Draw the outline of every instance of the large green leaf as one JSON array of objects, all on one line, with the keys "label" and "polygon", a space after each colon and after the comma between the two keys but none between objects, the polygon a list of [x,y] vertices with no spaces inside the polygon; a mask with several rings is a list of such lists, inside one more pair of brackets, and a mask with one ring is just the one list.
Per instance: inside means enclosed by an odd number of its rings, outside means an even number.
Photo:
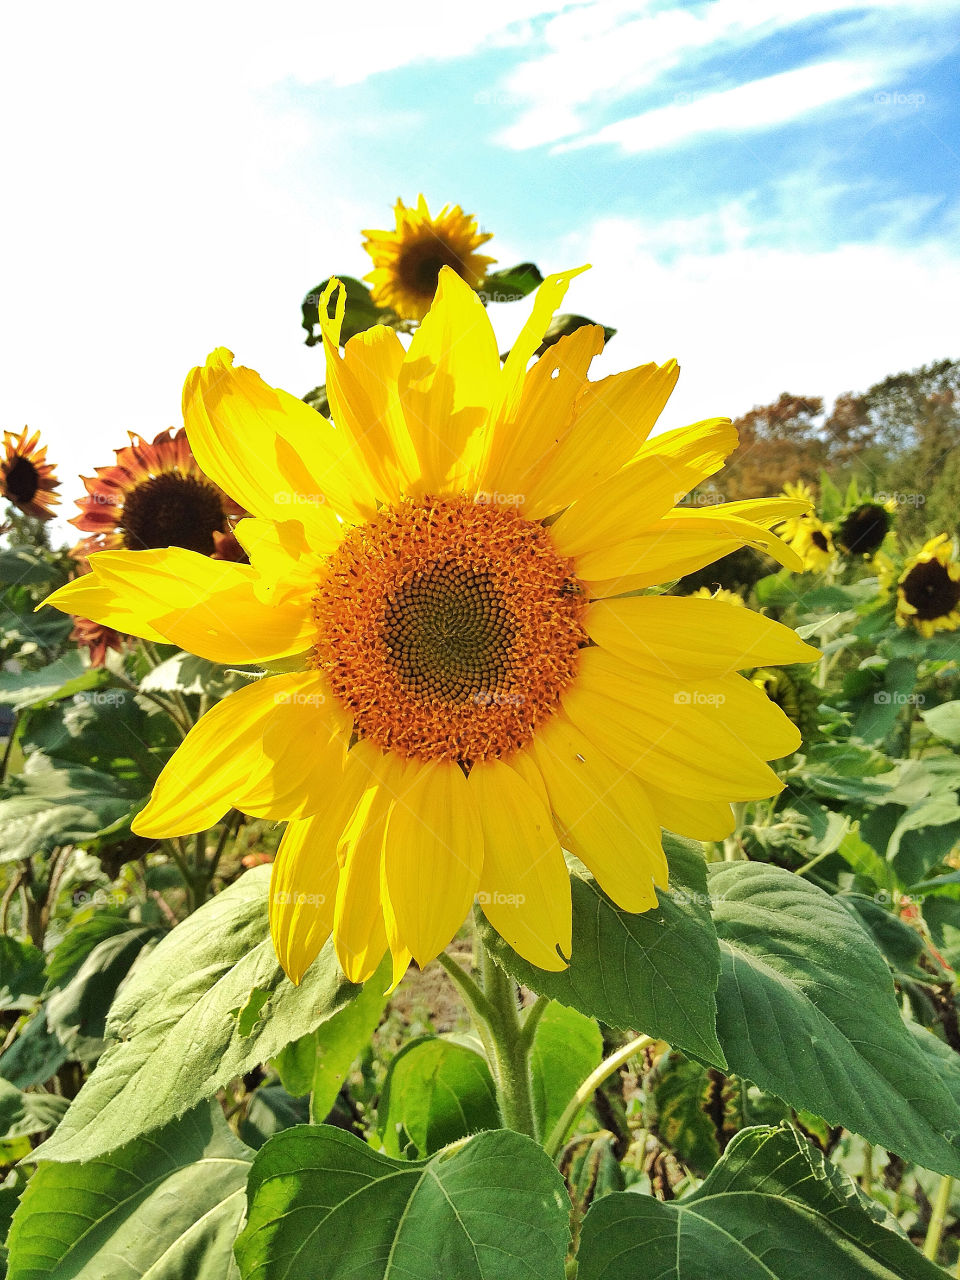
[{"label": "large green leaf", "polygon": [[717,994],[719,1035],[731,1070],[798,1109],[808,1110],[924,1166],[945,1173],[960,1174],[960,1104],[935,1073],[903,1023],[884,956],[856,915],[818,888],[780,868],[760,864],[730,863],[711,867],[710,882],[724,968]]},{"label": "large green leaf", "polygon": [[922,718],[931,732],[938,737],[953,744],[960,744],[960,701],[951,701],[920,712]]},{"label": "large green leaf", "polygon": [[573,941],[570,968],[560,973],[545,972],[524,961],[487,925],[481,925],[484,941],[504,969],[530,988],[622,1030],[637,1029],[661,1038],[720,1068],[726,1064],[715,1033],[716,1005],[714,996],[720,965],[718,943],[709,910],[704,861],[699,845],[666,834],[664,844],[670,866],[671,890],[660,893],[659,906],[642,914],[630,914],[613,905],[590,875],[572,873]]},{"label": "large green leaf", "polygon": [[128,782],[130,794],[137,798],[149,793],[160,771],[180,741],[168,716],[156,713],[156,707],[146,709],[137,702],[135,694],[129,689],[103,688],[33,710],[21,740],[25,753],[39,751],[59,762],[79,764]]},{"label": "large green leaf", "polygon": [[140,1137],[109,1156],[77,1165],[41,1163],[24,1193],[11,1227],[9,1280],[137,1280],[230,1280],[237,1275],[232,1249],[244,1208],[244,1190],[253,1153],[231,1133],[218,1106],[207,1102],[151,1137]]},{"label": "large green leaf", "polygon": [[549,1135],[578,1088],[600,1063],[603,1056],[603,1039],[596,1021],[567,1006],[553,1002],[544,1011],[535,1030],[530,1059],[534,1109],[539,1134]]},{"label": "large green leaf", "polygon": [[791,1130],[743,1129],[697,1191],[679,1201],[665,1204],[651,1197],[627,1193],[612,1194],[594,1203],[584,1222],[578,1256],[578,1280],[627,1280],[642,1276],[652,1280],[716,1280],[732,1276],[746,1280],[943,1280],[944,1272],[921,1256],[908,1240],[879,1223],[880,1209],[861,1198],[852,1182]]},{"label": "large green leaf", "polygon": [[19,1137],[40,1133],[45,1130],[55,1128],[67,1107],[67,1101],[60,1096],[42,1091],[34,1093],[22,1092],[4,1079],[0,1079],[0,1139],[8,1140]]},{"label": "large green leaf", "polygon": [[120,986],[147,945],[162,932],[156,926],[138,925],[131,922],[126,930],[113,932],[91,949],[70,979],[46,1001],[48,1026],[69,1045],[79,1036],[101,1040],[105,1033],[106,1017]]},{"label": "large green leaf", "polygon": [[277,1057],[275,1064],[286,1089],[296,1097],[309,1093],[311,1116],[318,1123],[324,1120],[332,1108],[351,1066],[368,1044],[381,1019],[391,978],[391,957],[386,956],[379,969],[364,985],[357,996],[314,1031],[286,1046]]},{"label": "large green leaf", "polygon": [[44,986],[44,962],[43,953],[31,943],[26,943],[6,934],[0,934],[0,1009],[28,1010],[35,1006]]},{"label": "large green leaf", "polygon": [[494,1083],[485,1059],[475,1050],[455,1041],[424,1036],[405,1045],[391,1061],[378,1109],[378,1127],[386,1154],[393,1156],[424,1157],[432,1155],[451,1142],[484,1129],[497,1129],[500,1123]]},{"label": "large green leaf", "polygon": [[247,873],[170,932],[137,968],[112,1007],[106,1030],[121,1040],[106,1051],[52,1139],[41,1148],[43,1159],[89,1160],[165,1124],[212,1095],[230,1079],[275,1056],[284,1045],[308,1033],[342,1007],[359,989],[344,980],[329,943],[297,988],[283,975],[274,953],[267,922],[267,894],[271,868],[262,866]]},{"label": "large green leaf", "polygon": [[103,684],[109,677],[103,669],[90,667],[84,660],[79,650],[72,650],[43,668],[21,672],[0,671],[0,703],[19,708],[70,696],[76,692]]},{"label": "large green leaf", "polygon": [[403,1276],[444,1280],[563,1280],[568,1233],[569,1200],[562,1179],[542,1149],[524,1136],[502,1130],[481,1134],[454,1152],[442,1153],[425,1162],[401,1162],[374,1151],[356,1137],[328,1126],[288,1129],[269,1141],[255,1157],[248,1187],[248,1218],[235,1250],[244,1280],[290,1280],[294,1277],[321,1277],[325,1280],[389,1280]]},{"label": "large green leaf", "polygon": [[0,801],[0,862],[18,860],[68,844],[83,845],[132,814],[137,803],[124,782],[81,765],[57,768],[42,757],[34,756],[23,773],[12,779]]},{"label": "large green leaf", "polygon": [[535,290],[543,281],[542,274],[534,263],[524,262],[510,268],[501,269],[487,274],[479,293],[481,299],[485,304],[511,302],[519,300]]}]

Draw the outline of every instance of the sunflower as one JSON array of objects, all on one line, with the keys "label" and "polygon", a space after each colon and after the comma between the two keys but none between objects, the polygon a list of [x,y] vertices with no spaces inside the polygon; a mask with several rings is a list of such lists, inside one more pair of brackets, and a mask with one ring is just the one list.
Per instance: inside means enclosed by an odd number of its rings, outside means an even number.
[{"label": "sunflower", "polygon": [[897,594],[896,622],[902,627],[912,625],[925,637],[929,638],[939,631],[956,630],[960,624],[960,562],[956,559],[954,546],[946,534],[940,534],[927,542],[919,553],[908,561],[898,583]]},{"label": "sunflower", "polygon": [[[800,559],[767,528],[803,507],[797,500],[751,500],[698,509],[674,507],[675,498],[720,469],[738,438],[728,419],[713,419],[647,439],[679,373],[675,362],[643,366],[591,383],[586,370],[602,346],[602,329],[589,325],[560,340],[526,371],[574,272],[548,278],[502,368],[492,326],[478,297],[452,270],[443,269],[435,302],[406,352],[393,329],[376,326],[339,347],[345,295],[333,280],[320,307],[334,426],[293,396],[269,387],[220,348],[188,376],[184,392],[186,430],[201,468],[253,515],[236,527],[251,564],[217,563],[184,548],[94,555],[91,574],[49,597],[57,607],[226,663],[282,664],[282,669],[230,695],[201,719],[167,765],[133,829],[149,838],[208,829],[230,809],[288,822],[273,869],[269,916],[278,957],[296,983],[330,935],[347,978],[364,982],[389,947],[398,981],[412,956],[422,967],[448,945],[474,901],[512,947],[542,969],[561,970],[571,949],[571,894],[563,847],[581,859],[613,900],[632,913],[652,909],[668,879],[660,828],[717,840],[734,828],[730,802],[775,795],[783,785],[765,762],[793,752],[801,738],[794,726],[739,670],[759,664],[805,662],[817,656],[792,630],[746,609],[711,600],[636,594],[749,543],[798,568]],[[321,482],[327,502],[292,505],[289,496],[317,493]]]},{"label": "sunflower", "polygon": [[372,285],[372,299],[377,306],[391,309],[403,319],[422,321],[435,298],[440,270],[445,267],[452,269],[474,290],[483,284],[487,269],[496,259],[477,254],[476,250],[492,237],[492,233],[478,233],[475,216],[464,214],[459,206],[445,206],[434,219],[421,193],[415,208],[407,208],[399,198],[395,208],[396,230],[366,230],[364,247],[374,261],[374,270],[364,277]]},{"label": "sunflower", "polygon": [[704,586],[689,594],[691,598],[697,598],[710,599],[725,602],[736,607],[744,607],[744,600],[738,593],[719,586],[715,588]]},{"label": "sunflower", "polygon": [[39,447],[39,431],[28,437],[28,427],[18,435],[4,431],[5,454],[0,464],[0,492],[5,499],[33,518],[44,520],[52,518],[53,510],[59,499],[54,490],[60,486],[55,477],[55,466],[46,462],[47,447]]},{"label": "sunflower", "polygon": [[180,547],[219,559],[240,560],[244,555],[233,534],[233,524],[245,511],[199,468],[183,428],[175,432],[166,428],[151,443],[131,432],[129,445],[116,451],[116,464],[96,469],[96,478],[82,477],[88,496],[76,501],[81,513],[70,522],[87,535],[73,552],[80,563],[93,552],[121,548],[137,550]]},{"label": "sunflower", "polygon": [[785,482],[782,491],[782,497],[803,501],[806,505],[806,509],[802,513],[783,522],[779,530],[780,536],[789,542],[798,533],[805,523],[814,514],[815,499],[813,489],[803,480],[795,482]]},{"label": "sunflower", "polygon": [[892,504],[884,504],[873,501],[866,501],[858,505],[842,517],[837,527],[835,540],[838,547],[848,556],[870,556],[880,548],[891,527],[891,516]]},{"label": "sunflower", "polygon": [[801,572],[818,572],[827,570],[833,562],[834,548],[830,527],[811,512],[781,523],[777,532],[801,559]]}]

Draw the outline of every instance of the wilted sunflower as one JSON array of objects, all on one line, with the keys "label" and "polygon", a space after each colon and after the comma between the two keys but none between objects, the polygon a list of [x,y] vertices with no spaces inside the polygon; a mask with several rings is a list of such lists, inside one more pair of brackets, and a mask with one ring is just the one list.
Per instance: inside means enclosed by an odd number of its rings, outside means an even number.
[{"label": "wilted sunflower", "polygon": [[45,462],[47,449],[39,446],[39,431],[28,437],[26,426],[21,433],[4,432],[4,456],[0,464],[0,494],[27,515],[40,520],[50,519],[59,498],[53,491],[60,486],[55,477],[55,465]]},{"label": "wilted sunflower", "polygon": [[902,627],[912,625],[924,636],[929,638],[939,631],[955,630],[960,624],[960,564],[955,557],[953,544],[946,534],[940,534],[927,542],[919,553],[908,561],[898,583],[896,617],[897,623]]},{"label": "wilted sunflower", "polygon": [[564,337],[526,370],[573,273],[548,278],[502,369],[493,328],[476,294],[451,270],[443,269],[436,301],[406,352],[393,329],[374,327],[339,347],[344,297],[328,317],[335,280],[320,304],[333,425],[294,397],[270,387],[220,348],[186,378],[184,409],[189,438],[203,470],[254,514],[236,528],[251,564],[217,563],[187,550],[105,552],[92,558],[93,574],[54,593],[49,602],[223,663],[284,662],[284,669],[232,694],[201,719],[164,770],[134,829],[148,838],[203,831],[233,806],[252,815],[289,820],[274,866],[269,914],[278,957],[297,982],[331,933],[343,969],[354,982],[371,976],[388,946],[399,978],[412,956],[423,966],[448,945],[476,897],[494,928],[532,964],[559,971],[571,951],[571,896],[562,845],[582,859],[608,894],[629,912],[651,909],[667,879],[660,826],[696,837],[719,839],[733,828],[730,802],[774,795],[783,785],[764,761],[789,754],[801,740],[796,728],[739,670],[762,663],[804,662],[817,655],[789,629],[751,611],[710,600],[620,595],[680,576],[748,543],[797,568],[799,560],[766,526],[797,512],[800,502],[775,499],[676,510],[674,500],[720,469],[738,438],[727,418],[647,438],[678,376],[676,363],[643,366],[590,383],[586,371],[603,344],[598,325]]},{"label": "wilted sunflower", "polygon": [[366,230],[364,247],[373,260],[375,269],[363,278],[370,282],[373,301],[380,307],[390,308],[403,319],[422,320],[434,299],[441,269],[448,266],[473,289],[480,289],[489,266],[496,260],[476,253],[476,249],[492,238],[492,233],[478,233],[475,216],[464,214],[459,206],[445,206],[435,218],[430,215],[426,201],[421,193],[416,208],[407,208],[399,198],[395,208],[396,230]]},{"label": "wilted sunflower", "polygon": [[843,516],[837,527],[835,540],[838,547],[848,556],[869,556],[879,549],[891,527],[891,514],[894,504],[883,504],[872,500],[860,504]]},{"label": "wilted sunflower", "polygon": [[184,429],[161,431],[151,443],[130,431],[131,444],[116,451],[116,464],[96,469],[96,478],[82,477],[88,495],[76,502],[82,513],[70,522],[87,535],[74,552],[78,560],[95,552],[118,548],[140,550],[179,547],[222,559],[241,559],[243,554],[233,534],[233,523],[245,513],[197,464]]}]

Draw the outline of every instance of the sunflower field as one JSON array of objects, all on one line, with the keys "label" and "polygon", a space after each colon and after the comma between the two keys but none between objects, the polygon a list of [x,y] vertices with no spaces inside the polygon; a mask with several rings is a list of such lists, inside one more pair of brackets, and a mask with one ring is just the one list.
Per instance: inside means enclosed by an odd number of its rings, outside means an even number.
[{"label": "sunflower field", "polygon": [[[0,1240],[8,1280],[631,1280],[798,1280],[960,1276],[960,568],[945,422],[959,432],[950,367],[923,370],[939,453],[914,418],[891,428],[892,391],[837,407],[832,435],[809,404],[734,423],[722,416],[670,431],[657,427],[680,370],[622,356],[621,372],[590,380],[589,367],[616,330],[575,312],[578,269],[545,276],[532,262],[498,270],[475,219],[454,206],[432,215],[423,197],[366,237],[370,276],[325,278],[302,302],[306,342],[325,357],[324,381],[303,397],[273,388],[220,347],[185,378],[182,423],[91,461],[71,546],[56,546],[50,521],[69,494],[35,432],[6,433],[0,470],[6,512],[0,562],[2,777],[0,784]],[[515,303],[526,319],[504,352],[489,304]],[[876,450],[885,431],[914,450],[882,469]],[[792,422],[805,446],[769,463]]]}]

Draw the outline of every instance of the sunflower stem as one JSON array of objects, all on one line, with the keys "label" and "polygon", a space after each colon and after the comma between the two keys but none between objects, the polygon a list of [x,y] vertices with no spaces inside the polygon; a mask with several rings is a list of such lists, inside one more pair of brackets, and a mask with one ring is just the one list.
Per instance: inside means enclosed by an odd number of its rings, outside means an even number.
[{"label": "sunflower stem", "polygon": [[535,1139],[539,1137],[534,1115],[528,1041],[523,1035],[516,984],[495,962],[478,936],[476,940],[483,993],[490,1010],[485,1030],[488,1035],[481,1034],[489,1059],[497,1090],[498,1104],[503,1122],[506,1127]]},{"label": "sunflower stem", "polygon": [[649,1035],[641,1035],[620,1048],[604,1060],[586,1079],[573,1096],[545,1142],[544,1147],[548,1156],[554,1161],[563,1149],[569,1132],[575,1123],[580,1112],[600,1085],[630,1058],[657,1041]]},{"label": "sunflower stem", "polygon": [[939,1251],[946,1217],[949,1209],[950,1200],[954,1179],[952,1175],[942,1175],[938,1189],[923,1249],[923,1255],[929,1260],[935,1262]]}]

